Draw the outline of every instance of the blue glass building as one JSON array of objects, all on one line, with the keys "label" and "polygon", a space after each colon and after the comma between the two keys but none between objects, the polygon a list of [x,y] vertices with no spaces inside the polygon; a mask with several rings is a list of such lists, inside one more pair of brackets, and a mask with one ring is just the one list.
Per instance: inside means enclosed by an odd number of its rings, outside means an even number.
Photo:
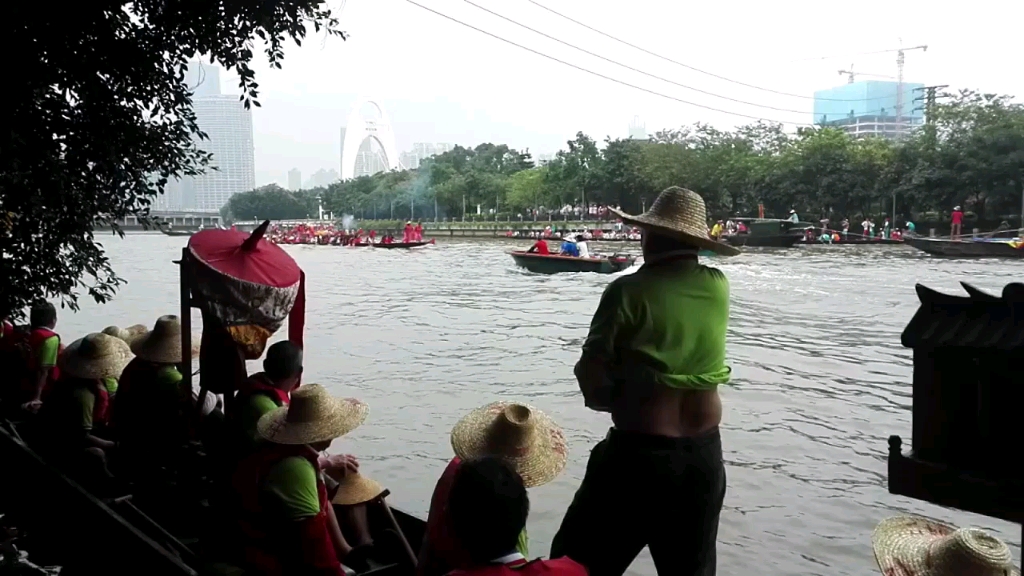
[{"label": "blue glass building", "polygon": [[923,95],[924,84],[903,82],[902,126],[898,125],[896,108],[899,85],[896,81],[872,81],[855,82],[830,89],[815,91],[813,121],[817,125],[830,125],[840,127],[856,137],[870,136],[895,137],[901,130],[905,132],[913,127],[923,123],[924,117],[921,101],[914,101]]}]

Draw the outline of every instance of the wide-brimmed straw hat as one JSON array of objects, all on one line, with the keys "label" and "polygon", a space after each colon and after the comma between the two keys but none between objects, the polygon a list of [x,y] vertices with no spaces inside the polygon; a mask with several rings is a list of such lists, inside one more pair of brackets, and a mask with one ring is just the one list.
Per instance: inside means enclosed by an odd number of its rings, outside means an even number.
[{"label": "wide-brimmed straw hat", "polygon": [[135,340],[144,335],[149,331],[148,327],[142,324],[136,324],[126,328],[128,335],[127,341],[131,344]]},{"label": "wide-brimmed straw hat", "polygon": [[654,232],[683,240],[701,249],[710,250],[719,254],[729,256],[740,254],[739,250],[727,244],[711,239],[709,235],[705,202],[698,193],[678,187],[670,187],[660,193],[647,212],[636,216],[630,215],[613,208],[610,209],[626,223]]},{"label": "wide-brimmed straw hat", "polygon": [[461,419],[451,431],[451,444],[456,455],[463,460],[484,456],[495,456],[505,461],[519,473],[527,487],[539,486],[551,481],[564,469],[567,459],[567,446],[563,432],[546,414],[528,405],[499,401],[474,410]]},{"label": "wide-brimmed straw hat", "polygon": [[117,338],[118,338],[127,343],[131,337],[131,335],[127,329],[121,328],[115,325],[104,328],[101,333]]},{"label": "wide-brimmed straw hat", "polygon": [[156,363],[173,364],[182,362],[181,337],[181,325],[178,317],[174,315],[165,315],[157,319],[153,329],[134,339],[131,345],[132,350],[136,356],[143,360]]},{"label": "wide-brimmed straw hat", "polygon": [[340,479],[336,494],[332,500],[333,504],[346,506],[362,504],[372,501],[386,492],[385,488],[377,482],[370,478],[354,472],[350,472]]},{"label": "wide-brimmed straw hat", "polygon": [[350,432],[362,424],[368,415],[369,409],[365,403],[353,398],[336,398],[330,395],[324,387],[318,384],[308,384],[300,387],[291,393],[290,404],[263,415],[258,422],[257,428],[261,437],[274,443],[292,445],[309,444],[332,440]]},{"label": "wide-brimmed straw hat", "polygon": [[71,343],[63,353],[61,366],[64,372],[71,376],[88,379],[118,378],[127,364],[131,361],[133,355],[127,343],[116,337],[101,333],[93,333]]},{"label": "wide-brimmed straw hat", "polygon": [[984,531],[976,528],[959,528],[925,518],[908,516],[899,516],[884,520],[875,528],[872,538],[875,557],[880,569],[884,575],[915,576],[1020,576],[1019,570],[1014,566],[1011,551],[1005,543]]}]

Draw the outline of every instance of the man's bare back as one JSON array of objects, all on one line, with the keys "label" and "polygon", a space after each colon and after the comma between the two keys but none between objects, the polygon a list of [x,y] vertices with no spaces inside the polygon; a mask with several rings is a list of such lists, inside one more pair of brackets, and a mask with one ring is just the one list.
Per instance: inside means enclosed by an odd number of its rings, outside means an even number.
[{"label": "man's bare back", "polygon": [[721,399],[717,390],[678,390],[654,383],[639,385],[632,384],[625,387],[613,403],[611,413],[616,429],[677,438],[697,436],[719,426],[722,416]]}]

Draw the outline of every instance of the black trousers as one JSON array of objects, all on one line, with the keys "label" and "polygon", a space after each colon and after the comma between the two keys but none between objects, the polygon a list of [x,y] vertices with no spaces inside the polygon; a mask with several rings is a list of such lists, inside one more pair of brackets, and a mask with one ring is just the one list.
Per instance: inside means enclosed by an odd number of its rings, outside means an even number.
[{"label": "black trousers", "polygon": [[716,572],[716,548],[719,520],[726,489],[726,479],[719,429],[714,429],[698,437],[675,438],[612,430],[592,450],[584,478],[553,541],[550,558],[567,556],[584,565],[592,576],[622,576],[645,545],[649,547],[659,576],[714,576]]}]

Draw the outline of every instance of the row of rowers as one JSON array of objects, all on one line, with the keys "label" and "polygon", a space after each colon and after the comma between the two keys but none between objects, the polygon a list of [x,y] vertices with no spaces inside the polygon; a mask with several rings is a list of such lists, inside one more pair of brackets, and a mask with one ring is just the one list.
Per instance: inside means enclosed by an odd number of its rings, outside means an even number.
[{"label": "row of rowers", "polygon": [[[223,414],[224,430],[231,447],[230,472],[222,477],[229,487],[225,510],[237,529],[222,545],[225,564],[244,568],[247,574],[344,574],[346,566],[359,572],[374,555],[375,541],[368,528],[367,507],[382,502],[384,488],[360,473],[355,456],[325,453],[332,442],[361,425],[369,414],[367,405],[355,399],[334,398],[319,384],[298,385],[303,371],[302,349],[285,340],[268,347],[261,372],[250,377],[229,403],[218,402],[209,414]],[[116,491],[122,467],[181,439],[166,437],[166,431],[183,427],[172,421],[184,412],[165,409],[180,404],[176,385],[182,380],[174,365],[181,360],[180,327],[175,316],[165,316],[148,332],[108,330],[116,335],[93,333],[69,345],[49,369],[38,418],[29,441],[62,468],[95,491]],[[431,501],[426,536],[417,560],[418,575],[439,576],[455,571],[490,573],[496,568],[585,575],[588,571],[569,558],[527,562],[528,541],[525,529],[529,506],[526,489],[552,481],[565,467],[567,452],[563,431],[544,413],[525,405],[497,401],[462,417],[450,435],[455,455],[439,479]],[[46,338],[53,338],[54,322],[43,322]],[[129,418],[126,413],[139,411],[146,418]],[[33,325],[42,317],[33,309]],[[120,457],[127,447],[133,457]],[[118,391],[111,402],[112,382]]]}]

